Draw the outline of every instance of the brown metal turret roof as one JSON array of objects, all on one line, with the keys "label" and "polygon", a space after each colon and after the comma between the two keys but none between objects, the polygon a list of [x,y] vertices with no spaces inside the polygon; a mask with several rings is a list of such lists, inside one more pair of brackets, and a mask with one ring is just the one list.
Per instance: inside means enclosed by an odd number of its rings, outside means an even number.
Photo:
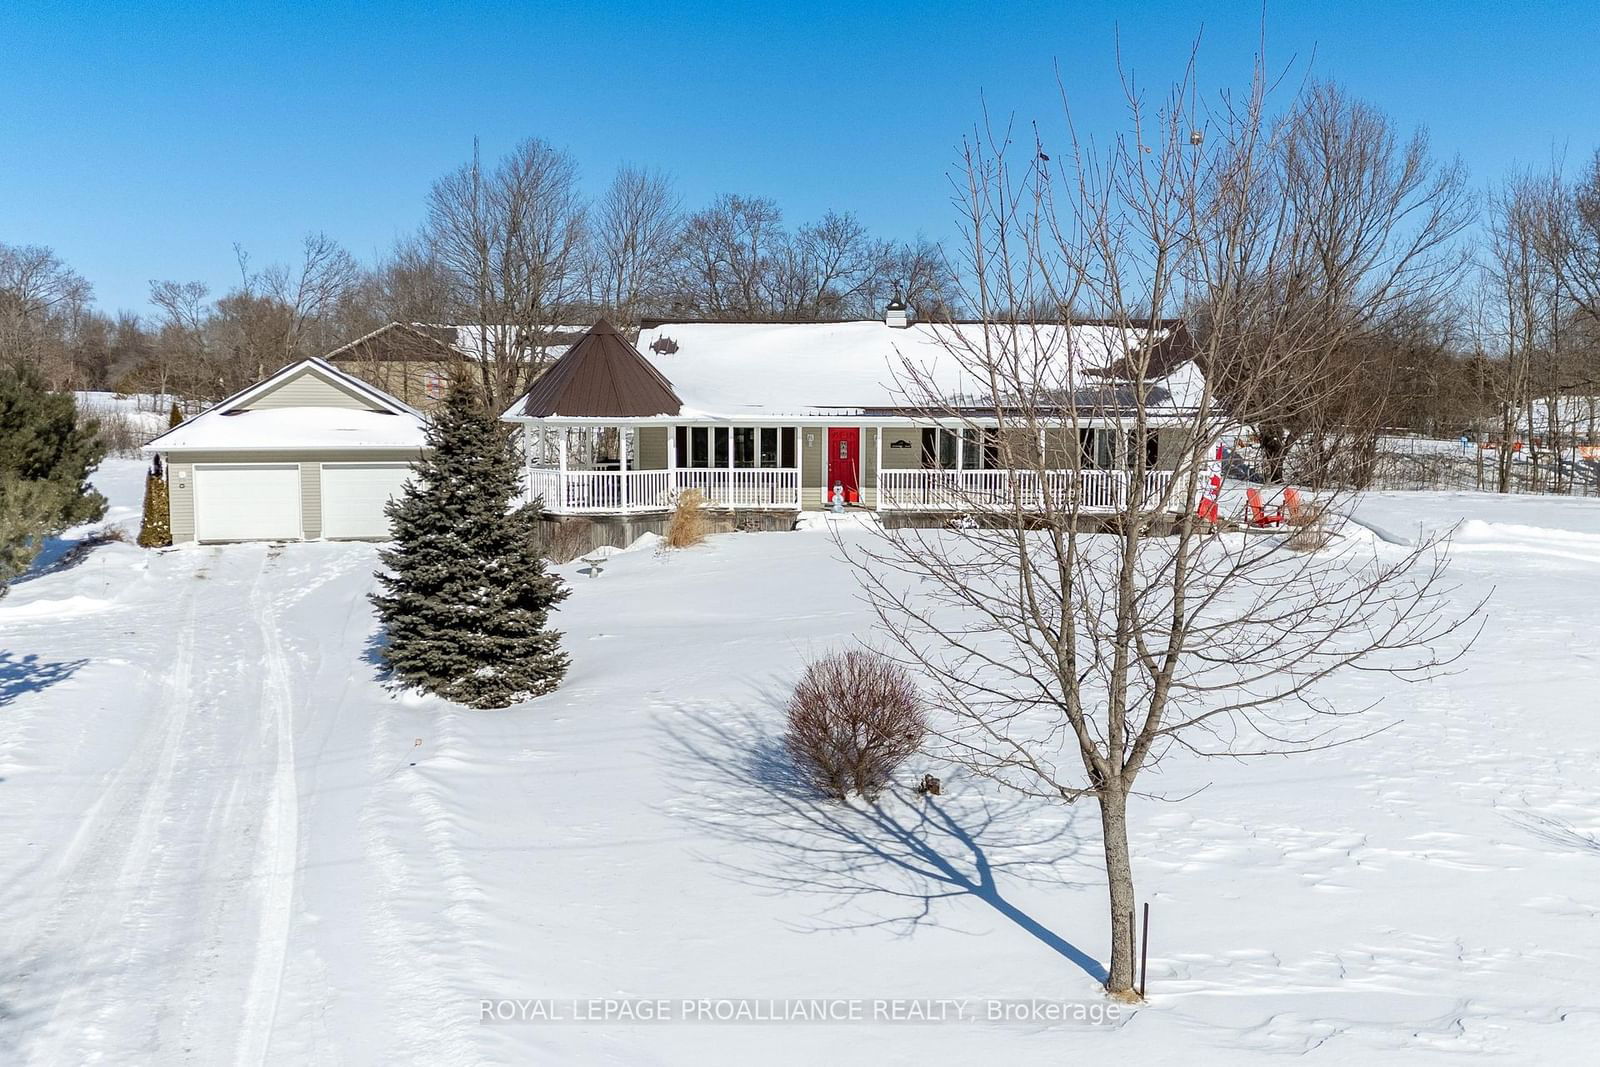
[{"label": "brown metal turret roof", "polygon": [[612,418],[627,418],[680,414],[682,402],[667,379],[622,335],[605,320],[601,320],[577,341],[535,382],[523,405],[522,414],[537,418],[554,416]]}]

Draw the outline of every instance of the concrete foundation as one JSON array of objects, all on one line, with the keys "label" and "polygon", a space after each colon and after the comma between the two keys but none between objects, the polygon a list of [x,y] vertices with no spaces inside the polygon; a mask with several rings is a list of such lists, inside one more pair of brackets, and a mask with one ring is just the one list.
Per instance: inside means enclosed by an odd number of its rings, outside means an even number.
[{"label": "concrete foundation", "polygon": [[[646,533],[664,535],[670,519],[670,513],[620,516],[543,516],[540,521],[541,541],[554,558],[571,560],[602,546],[625,548]],[[794,527],[798,511],[734,510],[730,511],[705,511],[704,516],[711,533],[791,531]]]}]

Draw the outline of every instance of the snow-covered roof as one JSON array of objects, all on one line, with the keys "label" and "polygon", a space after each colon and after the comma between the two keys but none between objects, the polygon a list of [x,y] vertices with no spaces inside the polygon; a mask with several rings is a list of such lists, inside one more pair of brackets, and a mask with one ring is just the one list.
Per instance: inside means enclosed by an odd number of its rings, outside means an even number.
[{"label": "snow-covered roof", "polygon": [[418,324],[412,326],[432,331],[453,331],[453,346],[469,360],[480,361],[492,354],[499,345],[503,344],[515,349],[525,350],[529,355],[537,354],[545,359],[553,360],[565,353],[575,339],[589,329],[589,325],[551,324],[543,339],[546,343],[534,353],[535,345],[518,342],[525,332],[522,327],[514,325],[448,324]]},{"label": "snow-covered roof", "polygon": [[[419,449],[425,446],[425,426],[422,414],[388,394],[316,357],[294,363],[162,434],[143,447],[145,452],[306,450]],[[350,406],[249,406],[303,375],[312,375],[352,395]]]},{"label": "snow-covered roof", "polygon": [[[457,324],[390,321],[325,353],[322,358],[333,361],[360,359],[424,360],[430,357],[449,356],[452,352],[469,361],[483,361],[503,345],[518,351],[525,359],[544,361],[557,359],[588,329],[588,325],[552,324],[537,333],[534,340],[545,342],[539,345],[519,342],[529,333],[522,326],[507,324]],[[396,332],[409,335],[409,343],[397,350],[393,346],[379,344],[386,336]]]},{"label": "snow-covered roof", "polygon": [[[852,414],[925,405],[926,401],[897,384],[905,360],[917,367],[947,403],[984,405],[988,390],[951,351],[968,345],[1015,345],[1047,368],[1042,378],[1061,389],[1105,389],[1107,378],[1089,372],[1102,369],[1126,355],[1138,333],[1118,326],[1077,323],[1015,328],[969,323],[950,324],[920,323],[902,329],[873,320],[817,323],[664,323],[642,330],[636,347],[660,370],[683,401],[683,414],[729,418]],[[1171,407],[1182,408],[1197,402],[1203,381],[1193,362],[1184,362],[1155,384],[1165,390]]]},{"label": "snow-covered roof", "polygon": [[421,417],[366,409],[322,407],[253,408],[231,413],[213,412],[188,421],[145,448],[152,452],[197,451],[339,449],[419,449],[425,444]]}]

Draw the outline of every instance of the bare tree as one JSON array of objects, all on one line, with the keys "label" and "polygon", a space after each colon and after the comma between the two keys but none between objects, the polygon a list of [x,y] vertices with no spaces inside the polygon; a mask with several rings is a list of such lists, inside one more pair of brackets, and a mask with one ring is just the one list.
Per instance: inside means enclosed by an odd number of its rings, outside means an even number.
[{"label": "bare tree", "polygon": [[455,322],[476,326],[472,371],[486,402],[497,409],[510,403],[547,362],[550,335],[580,294],[587,208],[578,191],[576,164],[569,155],[536,138],[518,144],[489,171],[483,167],[475,145],[472,161],[434,183],[429,195],[424,239],[431,257],[451,278]]},{"label": "bare tree", "polygon": [[168,281],[151,281],[150,302],[159,310],[158,331],[152,359],[143,369],[147,387],[160,394],[180,392],[186,395],[202,397],[208,395],[207,382],[210,361],[207,325],[210,315],[208,287],[198,281],[183,283]]},{"label": "bare tree", "polygon": [[[897,373],[906,405],[926,411],[930,434],[953,433],[984,451],[984,472],[952,472],[941,484],[972,519],[950,530],[892,529],[851,552],[858,576],[900,658],[925,680],[941,751],[959,765],[1030,797],[1098,806],[1108,886],[1111,952],[1105,987],[1116,997],[1134,997],[1134,858],[1129,846],[1130,797],[1149,794],[1143,774],[1174,755],[1247,757],[1298,752],[1368,737],[1374,730],[1357,717],[1374,697],[1330,691],[1328,682],[1356,667],[1397,679],[1426,678],[1461,650],[1450,638],[1463,620],[1445,607],[1443,545],[1429,540],[1409,550],[1346,537],[1319,551],[1292,552],[1277,537],[1218,532],[1195,515],[1204,475],[1199,461],[1231,426],[1259,423],[1279,413],[1270,386],[1290,358],[1315,382],[1339,378],[1310,310],[1291,316],[1261,294],[1260,278],[1300,259],[1305,233],[1273,168],[1283,159],[1282,127],[1265,122],[1266,78],[1259,74],[1249,93],[1201,110],[1186,78],[1154,109],[1125,81],[1132,127],[1099,150],[1074,131],[1060,147],[986,128],[970,140],[956,185],[964,208],[966,297],[982,325],[940,327],[941,351],[932,363],[903,356]],[[1214,379],[1195,370],[1224,364],[1229,339],[1248,334],[1258,341],[1257,378],[1236,377],[1228,409],[1219,404]],[[1071,327],[1017,310],[1044,307],[1097,309],[1099,322]],[[1167,314],[1176,306],[1206,307],[1211,327],[1195,340]],[[1391,286],[1343,285],[1342,299],[1388,301]],[[1348,248],[1350,235],[1323,229],[1319,247]],[[1355,322],[1373,311],[1359,308],[1339,312]],[[969,383],[967,395],[951,395],[951,380]]]},{"label": "bare tree", "polygon": [[0,361],[14,367],[29,366],[41,372],[51,386],[62,387],[70,377],[69,361],[64,354],[73,333],[80,326],[92,300],[92,286],[48,248],[40,246],[13,246],[0,243]]},{"label": "bare tree", "polygon": [[715,318],[759,318],[772,316],[775,273],[786,242],[780,209],[773,200],[728,194],[687,218],[682,236],[679,285],[680,301],[698,313]]},{"label": "bare tree", "polygon": [[876,313],[872,303],[886,286],[884,272],[893,255],[890,243],[871,237],[866,227],[851,213],[829,212],[818,222],[802,226],[792,239],[785,241],[777,262],[774,280],[774,302],[777,313],[794,318],[835,319]]},{"label": "bare tree", "polygon": [[[1309,461],[1299,473],[1314,484],[1330,480],[1325,461],[1369,443],[1385,422],[1387,391],[1371,387],[1384,376],[1379,367],[1391,354],[1384,335],[1403,333],[1440,310],[1467,260],[1457,240],[1472,216],[1460,162],[1435,162],[1424,130],[1402,140],[1388,116],[1329,82],[1311,85],[1271,130],[1256,176],[1272,200],[1273,214],[1257,221],[1273,238],[1272,254],[1246,282],[1255,290],[1253,312],[1239,319],[1240,334],[1223,342],[1223,362],[1212,369],[1229,401],[1253,404],[1258,399],[1239,396],[1245,382],[1266,392],[1273,403],[1257,425],[1269,480],[1283,481],[1290,454],[1304,445]],[[1209,311],[1196,307],[1197,318],[1209,323]],[[1315,388],[1306,388],[1307,372],[1315,372]]]},{"label": "bare tree", "polygon": [[670,299],[673,268],[680,231],[679,201],[671,182],[664,174],[623,164],[594,210],[590,259],[592,299],[601,308],[626,323],[634,322],[646,310],[664,310]]}]

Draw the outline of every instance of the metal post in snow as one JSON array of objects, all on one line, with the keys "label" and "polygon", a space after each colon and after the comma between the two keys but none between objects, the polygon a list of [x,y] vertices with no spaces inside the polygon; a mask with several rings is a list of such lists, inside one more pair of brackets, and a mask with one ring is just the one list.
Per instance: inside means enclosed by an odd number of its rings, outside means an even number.
[{"label": "metal post in snow", "polygon": [[1148,935],[1150,907],[1148,901],[1143,904],[1143,923],[1139,941],[1140,955],[1140,968],[1139,991],[1140,998],[1144,1000],[1146,987]]}]

